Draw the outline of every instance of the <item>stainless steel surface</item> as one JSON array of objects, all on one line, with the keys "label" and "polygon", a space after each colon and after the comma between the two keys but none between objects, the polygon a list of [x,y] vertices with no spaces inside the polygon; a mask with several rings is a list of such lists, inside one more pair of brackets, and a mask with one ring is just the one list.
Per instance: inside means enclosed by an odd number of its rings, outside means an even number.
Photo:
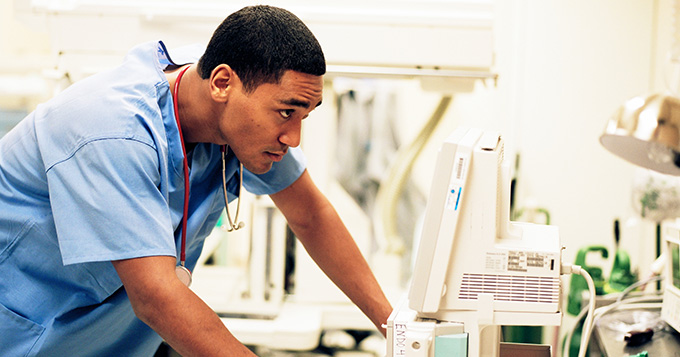
[{"label": "stainless steel surface", "polygon": [[[649,342],[636,346],[627,346],[625,342],[618,332],[613,331],[598,324],[594,327],[593,339],[591,340],[590,351],[591,356],[599,355],[604,357],[633,356],[646,351],[650,357],[660,356],[667,357],[675,357],[680,356],[680,335],[675,331],[663,323],[663,327],[655,328],[654,334]],[[634,309],[627,312],[633,314]],[[655,313],[659,314],[659,310],[654,310]]]}]

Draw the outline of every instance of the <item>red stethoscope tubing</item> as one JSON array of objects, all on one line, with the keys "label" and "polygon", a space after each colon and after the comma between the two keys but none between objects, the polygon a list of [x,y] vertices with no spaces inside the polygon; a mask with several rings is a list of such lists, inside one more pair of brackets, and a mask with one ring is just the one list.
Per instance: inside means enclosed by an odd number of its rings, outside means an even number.
[{"label": "red stethoscope tubing", "polygon": [[185,191],[184,197],[181,240],[180,265],[184,268],[186,258],[185,254],[186,244],[186,238],[187,222],[190,191],[189,171],[188,160],[181,128],[178,107],[178,96],[180,80],[184,74],[190,67],[189,65],[180,71],[175,82],[172,95],[173,95],[173,101],[175,116],[177,124],[183,154],[184,180]]}]

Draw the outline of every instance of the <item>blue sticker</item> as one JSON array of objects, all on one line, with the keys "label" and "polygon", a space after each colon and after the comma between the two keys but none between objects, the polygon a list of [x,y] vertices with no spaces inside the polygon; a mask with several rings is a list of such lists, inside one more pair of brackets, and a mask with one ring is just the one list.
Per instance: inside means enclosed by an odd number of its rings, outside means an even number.
[{"label": "blue sticker", "polygon": [[462,189],[462,187],[458,190],[458,194],[456,202],[455,209],[456,211],[458,208],[458,207],[460,200]]}]

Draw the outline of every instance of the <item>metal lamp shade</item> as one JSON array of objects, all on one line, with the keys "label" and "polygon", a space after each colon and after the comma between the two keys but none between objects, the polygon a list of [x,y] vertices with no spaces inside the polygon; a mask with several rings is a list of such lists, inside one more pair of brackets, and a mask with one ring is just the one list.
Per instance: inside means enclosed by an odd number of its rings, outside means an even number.
[{"label": "metal lamp shade", "polygon": [[616,155],[636,165],[666,174],[680,176],[680,99],[665,95],[656,94],[646,97],[635,97],[625,102],[608,122],[604,133],[600,138],[601,145]]}]

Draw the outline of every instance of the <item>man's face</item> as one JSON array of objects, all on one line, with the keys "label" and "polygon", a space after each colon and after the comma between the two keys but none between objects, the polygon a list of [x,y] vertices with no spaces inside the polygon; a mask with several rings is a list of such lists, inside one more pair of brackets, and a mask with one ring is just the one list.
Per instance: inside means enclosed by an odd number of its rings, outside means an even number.
[{"label": "man's face", "polygon": [[230,147],[238,158],[249,171],[258,174],[264,173],[270,170],[273,162],[279,162],[286,153],[289,147],[295,147],[300,144],[301,128],[301,121],[307,117],[312,110],[322,103],[323,77],[289,70],[285,72],[278,84],[263,83],[247,95],[242,86],[238,87],[230,97],[229,102],[221,119],[220,128],[225,135]]}]

